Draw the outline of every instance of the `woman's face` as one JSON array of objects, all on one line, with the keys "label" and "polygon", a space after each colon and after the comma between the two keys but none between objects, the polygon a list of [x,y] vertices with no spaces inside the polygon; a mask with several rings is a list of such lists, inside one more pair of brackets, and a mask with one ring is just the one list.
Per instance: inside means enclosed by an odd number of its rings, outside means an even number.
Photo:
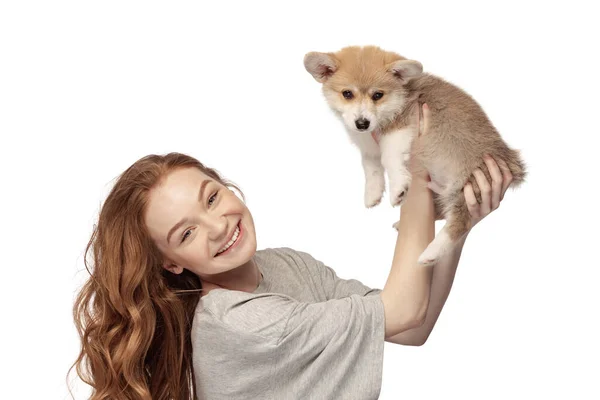
[{"label": "woman's face", "polygon": [[201,278],[231,270],[248,262],[256,252],[256,240],[255,229],[252,217],[246,205],[228,188],[206,175],[197,168],[181,168],[172,172],[158,185],[150,191],[150,196],[145,218],[146,225],[152,238],[165,257],[164,267],[174,273],[181,273],[184,268],[196,273]]}]

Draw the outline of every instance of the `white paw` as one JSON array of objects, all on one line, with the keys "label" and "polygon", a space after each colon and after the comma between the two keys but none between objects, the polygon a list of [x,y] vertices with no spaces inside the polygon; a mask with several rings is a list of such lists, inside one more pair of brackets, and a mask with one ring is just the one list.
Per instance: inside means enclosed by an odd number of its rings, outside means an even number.
[{"label": "white paw", "polygon": [[418,263],[424,266],[431,266],[436,264],[439,259],[440,255],[438,250],[432,248],[431,243],[420,256],[418,259]]},{"label": "white paw", "polygon": [[399,219],[398,221],[393,224],[392,227],[397,231],[399,231],[400,221]]},{"label": "white paw", "polygon": [[377,182],[367,182],[365,186],[364,201],[367,208],[373,207],[379,204],[382,198],[384,191],[384,184]]},{"label": "white paw", "polygon": [[397,206],[401,204],[404,200],[406,196],[409,187],[410,181],[408,180],[401,181],[395,182],[390,186],[390,202],[392,206]]},{"label": "white paw", "polygon": [[425,266],[430,266],[436,264],[442,256],[446,253],[451,249],[453,244],[448,235],[443,228],[434,239],[427,247],[423,252],[418,259],[418,263]]}]

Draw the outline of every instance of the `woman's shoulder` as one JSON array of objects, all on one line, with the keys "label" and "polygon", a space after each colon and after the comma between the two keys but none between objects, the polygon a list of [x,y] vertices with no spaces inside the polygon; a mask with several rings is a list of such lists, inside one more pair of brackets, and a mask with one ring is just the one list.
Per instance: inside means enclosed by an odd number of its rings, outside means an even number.
[{"label": "woman's shoulder", "polygon": [[267,303],[275,301],[294,301],[290,297],[283,294],[275,293],[256,293],[220,288],[215,288],[208,293],[201,297],[196,309],[196,313],[209,312],[217,316],[223,316],[235,310],[246,307],[258,307],[263,306]]},{"label": "woman's shoulder", "polygon": [[307,252],[287,247],[279,247],[275,248],[267,248],[256,252],[256,258],[260,267],[264,273],[266,271],[270,280],[285,293],[291,294],[294,298],[299,293],[293,292],[288,293],[285,289],[291,286],[305,285],[312,286],[320,282],[322,276],[329,273],[328,268],[320,261],[316,259]]},{"label": "woman's shoulder", "polygon": [[289,247],[282,246],[280,247],[267,247],[256,251],[257,255],[278,257],[307,257],[305,256],[311,257],[308,253]]},{"label": "woman's shoulder", "polygon": [[198,327],[204,326],[203,330],[208,327],[223,329],[233,332],[255,335],[271,338],[278,338],[290,312],[298,304],[295,300],[283,294],[275,293],[253,293],[219,288],[212,290],[200,299],[195,312],[193,324]]},{"label": "woman's shoulder", "polygon": [[319,261],[312,256],[308,252],[288,247],[270,247],[256,251],[256,257],[272,264],[285,264],[294,266],[298,266],[298,265],[310,267],[319,264]]}]

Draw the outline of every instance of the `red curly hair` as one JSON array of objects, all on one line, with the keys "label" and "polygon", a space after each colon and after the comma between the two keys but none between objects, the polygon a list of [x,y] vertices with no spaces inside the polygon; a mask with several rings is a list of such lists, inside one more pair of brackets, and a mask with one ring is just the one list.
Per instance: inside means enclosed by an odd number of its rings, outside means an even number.
[{"label": "red curly hair", "polygon": [[[200,297],[201,283],[196,275],[186,270],[180,275],[171,274],[162,267],[163,257],[151,239],[144,224],[144,214],[148,203],[150,190],[176,168],[197,168],[223,185],[235,188],[243,195],[237,186],[224,180],[216,170],[207,167],[192,157],[179,153],[170,153],[163,156],[151,155],[141,158],[128,168],[119,178],[102,206],[99,218],[85,252],[85,264],[90,276],[76,298],[73,310],[75,324],[81,340],[81,352],[68,373],[75,367],[80,378],[93,388],[91,400],[146,399],[196,399],[196,392],[192,362],[191,329],[194,312]],[[91,267],[87,258],[91,253]]]}]

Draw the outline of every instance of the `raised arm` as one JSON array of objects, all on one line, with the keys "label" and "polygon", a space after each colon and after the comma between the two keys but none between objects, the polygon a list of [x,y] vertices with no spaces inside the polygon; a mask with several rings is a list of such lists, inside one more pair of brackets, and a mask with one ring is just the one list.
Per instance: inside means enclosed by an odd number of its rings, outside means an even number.
[{"label": "raised arm", "polygon": [[[429,305],[424,323],[420,326],[390,337],[385,337],[388,342],[406,345],[414,345],[418,346],[424,344],[432,331],[449,295],[454,279],[464,244],[468,233],[467,233],[452,251],[444,256],[434,267]],[[466,199],[471,217],[470,230],[484,218],[499,207],[505,193],[512,181],[513,177],[505,162],[499,159],[497,163],[491,158],[487,156],[484,160],[490,172],[492,183],[488,182],[482,171],[477,170],[473,173],[478,185],[482,190],[482,203],[478,203],[470,185],[465,186],[463,191]]]},{"label": "raised arm", "polygon": [[429,302],[432,268],[418,264],[418,257],[433,239],[435,232],[435,225],[434,205],[432,193],[427,187],[427,175],[413,175],[411,184],[401,209],[398,233],[391,269],[384,287],[380,295],[384,306],[385,314],[385,337],[387,338],[420,326],[424,323]]},{"label": "raised arm", "polygon": [[[423,325],[428,307],[431,286],[432,268],[418,264],[418,258],[435,236],[435,215],[433,193],[427,186],[429,179],[427,172],[420,168],[415,168],[416,161],[411,157],[411,169],[412,180],[404,202],[401,208],[397,239],[391,269],[384,287],[380,295],[384,305],[385,315],[385,335],[386,339],[405,331]],[[424,104],[423,111],[425,117],[423,131],[427,131],[429,119],[429,108]]]}]

